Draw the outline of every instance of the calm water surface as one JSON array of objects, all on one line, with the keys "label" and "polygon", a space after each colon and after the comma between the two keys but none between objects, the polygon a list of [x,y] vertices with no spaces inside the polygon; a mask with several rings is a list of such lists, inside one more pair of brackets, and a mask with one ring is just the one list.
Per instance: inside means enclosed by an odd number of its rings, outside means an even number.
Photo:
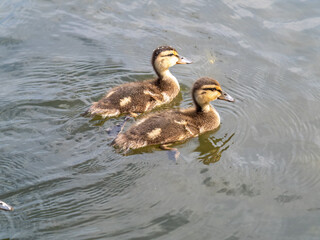
[{"label": "calm water surface", "polygon": [[[0,212],[0,239],[148,239],[287,240],[320,240],[320,106],[319,102],[320,72],[320,2],[315,0],[271,0],[255,1],[251,0],[123,1],[82,1],[2,0],[0,6],[0,199],[14,205],[15,212]],[[167,108],[189,107],[192,103],[190,90],[194,81],[201,76],[211,76],[218,80],[226,91],[236,99],[236,103],[218,102],[214,103],[221,116],[222,124],[216,132],[205,134],[177,146],[181,154],[177,164],[168,159],[167,152],[152,147],[126,156],[121,155],[109,145],[113,138],[105,130],[122,122],[123,118],[107,120],[84,118],[80,116],[92,103],[102,97],[107,89],[122,83],[144,80],[154,76],[150,63],[152,49],[165,44],[172,45],[183,55],[194,61],[193,65],[172,67],[172,71],[181,83],[181,94]]]}]

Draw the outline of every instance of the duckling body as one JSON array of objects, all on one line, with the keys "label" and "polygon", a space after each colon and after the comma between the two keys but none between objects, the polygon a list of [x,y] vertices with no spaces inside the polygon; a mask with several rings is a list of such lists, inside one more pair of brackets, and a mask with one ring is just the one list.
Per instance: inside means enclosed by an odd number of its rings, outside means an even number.
[{"label": "duckling body", "polygon": [[203,133],[217,128],[220,124],[220,117],[215,108],[210,105],[210,101],[217,99],[229,101],[234,101],[229,95],[222,91],[220,85],[216,80],[209,78],[200,78],[195,83],[193,87],[192,94],[195,106],[187,109],[167,111],[149,115],[131,126],[126,132],[118,135],[114,142],[116,146],[120,147],[122,150],[135,149],[151,145],[164,145],[185,140]]},{"label": "duckling body", "polygon": [[100,100],[92,104],[92,105],[86,113],[92,115],[99,115],[105,118],[108,117],[114,117],[123,114],[133,114],[147,112],[158,106],[171,102],[176,97],[180,90],[179,84],[176,78],[170,73],[169,68],[177,64],[187,64],[191,62],[180,56],[178,54],[175,49],[167,46],[163,46],[154,50],[152,58],[152,65],[158,77],[156,79],[138,82],[123,84],[112,89]]}]

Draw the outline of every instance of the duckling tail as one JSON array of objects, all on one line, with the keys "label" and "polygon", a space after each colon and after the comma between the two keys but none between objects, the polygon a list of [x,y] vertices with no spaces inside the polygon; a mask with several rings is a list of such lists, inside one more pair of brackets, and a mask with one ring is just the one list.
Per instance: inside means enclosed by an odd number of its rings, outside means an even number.
[{"label": "duckling tail", "polygon": [[128,141],[129,141],[125,134],[121,133],[119,133],[116,138],[112,141],[111,145],[115,147],[120,149],[120,151],[127,151],[129,150],[129,146]]},{"label": "duckling tail", "polygon": [[84,117],[89,117],[100,116],[103,118],[115,117],[121,114],[120,110],[111,106],[105,106],[105,108],[100,108],[97,103],[93,103],[92,105],[87,111],[80,115]]},{"label": "duckling tail", "polygon": [[85,112],[80,114],[80,116],[84,117],[88,117],[92,115],[91,114],[89,110],[85,111]]},{"label": "duckling tail", "polygon": [[92,102],[92,105],[88,110],[81,114],[79,114],[83,117],[92,117],[96,115],[96,111],[95,110],[97,103],[98,102],[94,102],[93,104]]},{"label": "duckling tail", "polygon": [[121,133],[115,138],[113,142],[113,146],[120,149],[121,151],[125,151],[126,152],[130,149],[136,149],[141,148],[147,146],[147,141],[146,141],[142,138],[138,136],[129,134],[126,131],[125,133]]}]

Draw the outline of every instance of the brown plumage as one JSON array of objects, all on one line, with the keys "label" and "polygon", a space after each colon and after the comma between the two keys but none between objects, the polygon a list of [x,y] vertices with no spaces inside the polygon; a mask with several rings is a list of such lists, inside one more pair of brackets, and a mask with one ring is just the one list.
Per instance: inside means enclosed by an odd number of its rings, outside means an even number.
[{"label": "brown plumage", "polygon": [[92,116],[97,115],[104,117],[114,117],[123,114],[135,114],[149,111],[158,106],[164,104],[171,102],[176,97],[179,92],[180,88],[179,84],[176,78],[170,73],[169,68],[177,64],[187,64],[191,62],[181,56],[180,57],[174,48],[167,46],[163,46],[154,50],[151,61],[154,69],[157,75],[156,79],[139,82],[134,82],[120,85],[108,91],[106,95],[100,100],[92,104],[92,105],[86,113],[87,114]]},{"label": "brown plumage", "polygon": [[216,80],[206,77],[204,77],[197,80],[194,84],[192,91],[192,95],[195,106],[187,109],[166,111],[152,114],[143,118],[133,125],[125,132],[118,135],[114,141],[114,145],[123,150],[135,149],[151,145],[164,145],[180,141],[193,137],[195,137],[202,133],[216,129],[220,124],[220,117],[217,111],[210,105],[210,101],[217,99],[229,101],[234,101],[233,98],[221,90],[220,84]]}]

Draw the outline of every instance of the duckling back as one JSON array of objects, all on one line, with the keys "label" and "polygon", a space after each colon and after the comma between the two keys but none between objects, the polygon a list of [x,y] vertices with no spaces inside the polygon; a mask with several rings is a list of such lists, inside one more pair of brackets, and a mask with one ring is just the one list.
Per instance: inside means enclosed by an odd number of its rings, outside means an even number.
[{"label": "duckling back", "polygon": [[93,103],[93,104],[88,111],[91,115],[100,115],[103,117],[113,117],[121,114],[146,112],[149,111],[164,101],[163,94],[162,96],[161,91],[152,81],[148,82],[139,82],[124,84],[120,86],[114,88],[109,91],[100,101]]},{"label": "duckling back", "polygon": [[152,115],[140,120],[136,123],[131,126],[126,132],[118,135],[114,142],[116,147],[117,146],[123,150],[130,149],[128,148],[135,149],[140,148],[145,146],[159,144],[163,144],[176,141],[181,135],[181,139],[185,131],[183,126],[178,124],[179,120],[179,114],[172,111],[169,112],[153,114]]},{"label": "duckling back", "polygon": [[150,115],[134,124],[124,133],[119,134],[114,141],[114,145],[123,150],[131,149],[135,149],[151,145],[159,145],[182,141],[192,137],[195,137],[204,132],[218,127],[220,122],[219,119],[214,112],[202,114],[196,113],[195,109],[191,107],[191,109],[162,112]]}]

